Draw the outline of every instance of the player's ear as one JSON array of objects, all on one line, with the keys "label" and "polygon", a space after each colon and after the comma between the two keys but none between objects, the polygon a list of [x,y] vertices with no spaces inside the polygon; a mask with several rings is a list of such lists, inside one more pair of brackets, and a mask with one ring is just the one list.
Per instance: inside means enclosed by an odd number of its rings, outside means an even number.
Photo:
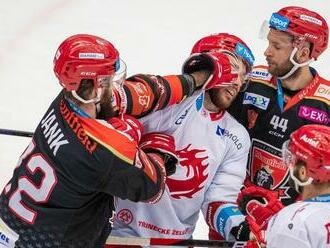
[{"label": "player's ear", "polygon": [[310,55],[311,49],[310,44],[306,42],[306,44],[304,44],[302,48],[300,48],[297,52],[297,62],[299,63],[303,63],[309,60],[310,59]]},{"label": "player's ear", "polygon": [[307,181],[309,177],[307,169],[305,165],[302,165],[298,167],[297,170],[298,178],[301,182],[305,182]]}]

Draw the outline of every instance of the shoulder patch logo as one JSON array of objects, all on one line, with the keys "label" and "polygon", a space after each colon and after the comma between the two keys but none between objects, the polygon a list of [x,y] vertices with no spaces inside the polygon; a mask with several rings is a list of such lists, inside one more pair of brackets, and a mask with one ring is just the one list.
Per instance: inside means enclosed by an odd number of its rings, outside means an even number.
[{"label": "shoulder patch logo", "polygon": [[270,99],[266,97],[256,94],[248,92],[245,92],[244,97],[243,104],[249,104],[253,105],[258,108],[265,110],[266,110],[270,101]]},{"label": "shoulder patch logo", "polygon": [[254,70],[250,73],[250,77],[256,79],[260,79],[264,80],[269,81],[271,80],[272,76],[267,70]]},{"label": "shoulder patch logo", "polygon": [[301,118],[309,120],[316,123],[328,125],[330,123],[330,119],[328,115],[325,111],[310,107],[302,105],[299,107],[298,116]]},{"label": "shoulder patch logo", "polygon": [[330,99],[330,86],[328,86],[324,84],[320,84],[316,90],[314,95],[317,96],[324,98],[328,100]]}]

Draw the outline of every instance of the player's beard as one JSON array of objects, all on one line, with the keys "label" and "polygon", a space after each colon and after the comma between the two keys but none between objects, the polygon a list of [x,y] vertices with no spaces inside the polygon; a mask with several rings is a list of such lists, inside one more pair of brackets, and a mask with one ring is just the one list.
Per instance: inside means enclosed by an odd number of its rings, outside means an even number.
[{"label": "player's beard", "polygon": [[273,67],[269,67],[269,71],[272,75],[277,77],[281,77],[285,75],[292,69],[294,65],[292,64],[290,60],[287,60],[286,62],[280,65],[276,65],[275,67],[273,63]]},{"label": "player's beard", "polygon": [[100,109],[97,114],[97,118],[107,120],[115,115],[115,113],[112,106],[112,92],[110,87],[109,87],[107,88],[106,88],[104,93],[99,103]]},{"label": "player's beard", "polygon": [[211,102],[220,110],[224,110],[228,108],[237,96],[237,92],[232,95],[228,92],[228,87],[218,87],[220,88],[216,88],[208,90]]},{"label": "player's beard", "polygon": [[[270,65],[268,71],[274,76],[278,77],[282,77],[286,75],[286,74],[290,72],[294,65],[292,63],[289,59],[284,63],[279,65],[278,64],[274,66],[274,63],[272,68]],[[292,79],[296,78],[300,73],[301,69],[301,67],[300,67],[288,78]],[[296,60],[295,56],[294,59],[295,60]]]}]

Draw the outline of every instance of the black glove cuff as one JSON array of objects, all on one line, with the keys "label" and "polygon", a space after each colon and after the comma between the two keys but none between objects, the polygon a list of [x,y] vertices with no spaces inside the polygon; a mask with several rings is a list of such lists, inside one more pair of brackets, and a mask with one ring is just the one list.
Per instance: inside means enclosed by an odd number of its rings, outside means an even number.
[{"label": "black glove cuff", "polygon": [[250,230],[249,225],[247,221],[243,221],[237,226],[232,228],[230,232],[235,238],[238,241],[248,241],[250,238]]}]

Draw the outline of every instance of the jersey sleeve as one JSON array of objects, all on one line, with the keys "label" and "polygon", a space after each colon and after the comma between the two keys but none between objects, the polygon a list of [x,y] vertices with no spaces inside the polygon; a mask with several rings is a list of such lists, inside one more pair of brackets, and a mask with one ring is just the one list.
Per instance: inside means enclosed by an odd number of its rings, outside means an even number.
[{"label": "jersey sleeve", "polygon": [[206,193],[202,208],[203,215],[209,227],[216,231],[227,240],[234,240],[234,237],[230,234],[230,230],[235,226],[239,225],[245,218],[238,208],[236,202],[238,194],[243,185],[246,175],[246,166],[248,153],[250,145],[249,135],[245,131],[244,145],[244,149],[238,150],[234,147],[227,153],[223,163],[219,167]]},{"label": "jersey sleeve", "polygon": [[151,157],[138,148],[138,144],[130,139],[124,134],[114,129],[104,121],[96,121],[92,119],[88,119],[84,121],[83,126],[88,136],[93,140],[97,142],[97,147],[94,151],[94,156],[97,162],[93,166],[93,170],[98,170],[98,175],[101,175],[98,182],[98,190],[124,199],[128,199],[132,201],[147,201],[151,202],[156,201],[161,194],[164,188],[165,172],[161,165]]},{"label": "jersey sleeve", "polygon": [[140,74],[129,78],[119,87],[115,87],[113,91],[113,107],[119,114],[126,113],[138,118],[142,117],[154,111],[160,110],[166,107],[180,102],[186,98],[192,95],[195,90],[195,84],[193,78],[189,75],[185,74],[181,75],[157,76]]}]

